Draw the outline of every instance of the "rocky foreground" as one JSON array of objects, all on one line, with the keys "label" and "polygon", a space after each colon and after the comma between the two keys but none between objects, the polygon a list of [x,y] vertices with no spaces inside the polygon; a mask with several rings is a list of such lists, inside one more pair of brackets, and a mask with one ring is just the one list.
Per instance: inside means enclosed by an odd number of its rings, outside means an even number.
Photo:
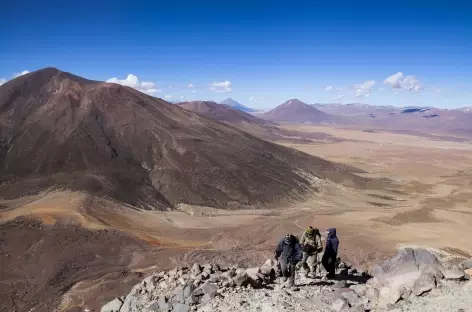
[{"label": "rocky foreground", "polygon": [[343,262],[339,262],[336,280],[329,280],[324,273],[314,278],[307,278],[301,271],[297,272],[296,286],[290,288],[276,273],[276,263],[269,259],[260,267],[246,269],[234,267],[221,267],[216,264],[194,265],[190,268],[183,267],[156,273],[148,277],[134,287],[128,295],[113,300],[102,307],[101,312],[171,312],[181,312],[198,311],[204,312],[257,311],[327,311],[346,312],[383,311],[457,311],[463,312],[472,311],[472,281],[469,280],[472,273],[472,259],[463,262],[459,265],[441,263],[435,255],[427,250],[406,248],[400,251],[396,256],[373,267],[370,273],[358,271]]}]

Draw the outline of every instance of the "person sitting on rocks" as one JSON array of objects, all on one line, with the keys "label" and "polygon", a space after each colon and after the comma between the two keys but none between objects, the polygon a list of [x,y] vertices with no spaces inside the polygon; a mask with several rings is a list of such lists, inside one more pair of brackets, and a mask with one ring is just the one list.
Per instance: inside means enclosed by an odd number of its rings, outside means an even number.
[{"label": "person sitting on rocks", "polygon": [[318,229],[311,226],[310,225],[302,235],[300,243],[303,254],[301,265],[305,271],[306,277],[311,272],[315,278],[316,274],[318,265],[318,253],[323,250],[320,233]]},{"label": "person sitting on rocks", "polygon": [[281,270],[283,277],[283,281],[286,282],[289,278],[289,287],[295,287],[295,272],[297,263],[301,260],[302,254],[299,242],[297,237],[291,234],[287,234],[279,243],[276,249],[275,254],[275,258],[280,264]]},{"label": "person sitting on rocks", "polygon": [[324,267],[328,273],[327,278],[334,278],[335,276],[336,263],[339,241],[336,235],[336,228],[330,228],[326,231],[327,233],[327,239],[324,253],[322,259],[322,263]]}]

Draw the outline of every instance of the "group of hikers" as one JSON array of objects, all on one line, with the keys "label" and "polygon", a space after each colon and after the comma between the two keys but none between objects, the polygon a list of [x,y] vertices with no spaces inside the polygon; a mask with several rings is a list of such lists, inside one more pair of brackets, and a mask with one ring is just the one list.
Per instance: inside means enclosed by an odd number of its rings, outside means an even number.
[{"label": "group of hikers", "polygon": [[[319,229],[309,226],[302,235],[300,241],[294,234],[286,234],[284,238],[280,241],[275,251],[275,258],[278,262],[279,274],[283,278],[284,282],[289,281],[288,286],[292,288],[295,284],[295,272],[297,268],[301,268],[305,270],[306,276],[315,278],[319,267],[318,256],[323,250],[321,239],[321,235]],[[326,277],[332,279],[335,275],[336,263],[339,241],[337,238],[335,228],[331,228],[326,231],[327,237],[324,252],[321,263],[328,273]]]}]

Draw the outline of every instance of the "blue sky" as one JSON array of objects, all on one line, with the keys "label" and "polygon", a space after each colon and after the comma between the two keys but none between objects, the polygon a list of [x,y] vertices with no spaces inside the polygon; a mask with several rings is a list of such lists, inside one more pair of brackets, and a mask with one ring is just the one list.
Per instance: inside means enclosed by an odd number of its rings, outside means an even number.
[{"label": "blue sky", "polygon": [[42,1],[2,0],[0,7],[0,79],[9,80],[14,74],[50,66],[95,80],[114,80],[168,100],[195,99],[221,100],[230,97],[248,106],[263,109],[271,108],[291,98],[298,98],[308,103],[321,102],[359,102],[372,104],[404,106],[411,105],[434,106],[448,108],[472,105],[472,5],[464,1],[393,1],[389,2],[319,1],[152,1]]}]

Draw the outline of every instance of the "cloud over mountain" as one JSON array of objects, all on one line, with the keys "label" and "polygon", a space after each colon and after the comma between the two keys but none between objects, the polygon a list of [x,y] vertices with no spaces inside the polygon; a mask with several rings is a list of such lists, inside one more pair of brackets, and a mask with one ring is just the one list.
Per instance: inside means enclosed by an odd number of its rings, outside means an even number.
[{"label": "cloud over mountain", "polygon": [[158,91],[156,84],[152,82],[142,81],[135,75],[131,74],[127,74],[129,75],[124,79],[121,79],[114,77],[107,80],[107,82],[121,84],[121,85],[130,87],[142,92],[144,92],[152,95],[153,94],[163,91],[159,90]]},{"label": "cloud over mountain", "polygon": [[377,83],[373,80],[369,80],[371,81],[365,81],[364,83],[360,84],[356,84],[355,83],[354,88],[356,92],[356,97],[368,97],[372,91],[373,86]]},{"label": "cloud over mountain", "polygon": [[232,83],[229,81],[225,81],[221,82],[214,82],[210,84],[209,89],[210,91],[223,93],[227,93],[232,92]]},{"label": "cloud over mountain", "polygon": [[384,84],[389,85],[395,90],[400,91],[418,92],[421,90],[422,86],[421,82],[414,76],[413,75],[409,75],[405,76],[402,72],[396,72],[398,73],[392,75],[388,77],[384,80]]}]

